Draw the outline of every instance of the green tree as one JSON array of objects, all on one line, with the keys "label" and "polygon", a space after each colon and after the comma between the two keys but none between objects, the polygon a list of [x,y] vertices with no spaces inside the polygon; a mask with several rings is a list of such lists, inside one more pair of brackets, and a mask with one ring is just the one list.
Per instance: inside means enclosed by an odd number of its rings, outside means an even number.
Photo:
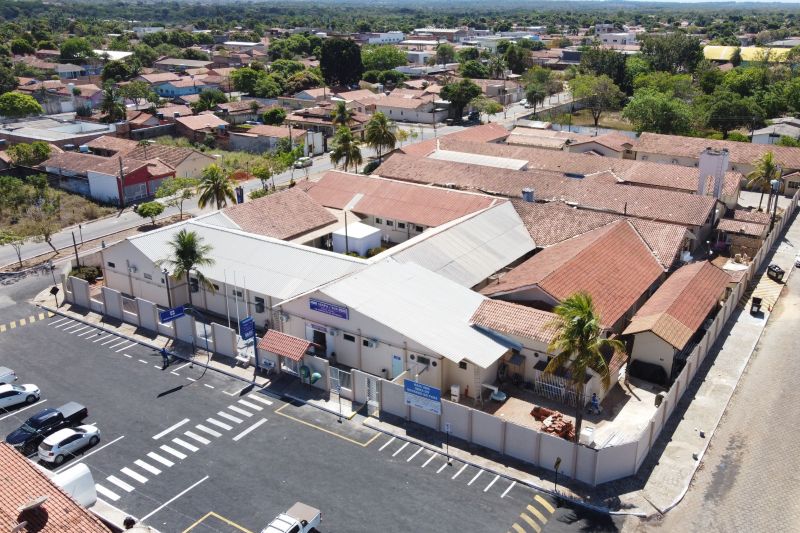
[{"label": "green tree", "polygon": [[323,41],[320,60],[320,67],[325,82],[330,86],[341,85],[349,86],[359,82],[364,71],[360,49],[354,41],[337,38],[333,38]]},{"label": "green tree", "polygon": [[19,143],[8,148],[7,151],[13,162],[17,165],[31,167],[35,166],[45,161],[50,157],[51,147],[49,143],[42,141],[35,141],[32,143]]},{"label": "green tree", "polygon": [[463,63],[470,60],[478,60],[480,57],[480,52],[478,48],[472,47],[465,47],[460,50],[456,53],[457,59],[460,63]]},{"label": "green tree", "polygon": [[456,54],[455,49],[451,44],[445,43],[441,43],[437,45],[435,59],[436,63],[443,65],[454,62]]},{"label": "green tree", "polygon": [[269,181],[272,180],[272,188],[275,189],[274,177],[286,171],[289,165],[289,159],[277,154],[269,154],[264,157],[253,167],[252,174],[261,181],[262,189],[266,191],[269,185]]},{"label": "green tree", "polygon": [[13,91],[17,88],[19,84],[19,80],[15,75],[13,70],[4,65],[0,65],[0,94],[2,94]]},{"label": "green tree", "polygon": [[498,79],[505,78],[505,74],[508,66],[504,58],[497,56],[492,56],[487,63],[487,67],[489,74],[490,78]]},{"label": "green tree", "polygon": [[397,142],[397,138],[395,132],[395,125],[381,112],[375,112],[365,127],[365,140],[369,146],[375,149],[378,159],[381,160],[383,152],[393,150]]},{"label": "green tree", "polygon": [[633,81],[633,86],[635,91],[642,89],[651,89],[662,93],[666,95],[685,100],[691,100],[694,95],[693,81],[691,75],[687,74],[671,74],[667,72],[659,71],[638,75]]},{"label": "green tree", "polygon": [[781,136],[776,144],[776,146],[792,147],[796,148],[800,147],[800,140],[794,138],[789,136]]},{"label": "green tree", "polygon": [[639,134],[644,131],[665,134],[684,135],[690,133],[692,122],[692,110],[688,104],[670,95],[651,88],[638,89],[623,110],[623,117],[632,123]]},{"label": "green tree", "polygon": [[258,80],[251,94],[259,98],[275,98],[283,94],[284,90],[282,81],[280,77],[276,75],[268,75]]},{"label": "green tree", "polygon": [[490,116],[503,111],[503,106],[495,100],[482,95],[471,100],[469,104],[471,108],[479,112],[487,115],[487,119],[488,121]]},{"label": "green tree", "polygon": [[624,82],[621,84],[615,81],[621,88],[626,88],[640,75],[652,72],[652,68],[648,61],[638,54],[626,56],[624,70],[625,68]]},{"label": "green tree", "polygon": [[287,115],[285,110],[279,107],[275,107],[270,109],[263,113],[262,120],[265,124],[270,125],[279,125],[283,123]]},{"label": "green tree", "polygon": [[11,52],[15,55],[26,55],[35,53],[36,51],[35,47],[25,39],[17,38],[11,41],[10,46]]},{"label": "green tree", "polygon": [[136,107],[145,102],[152,101],[157,96],[148,83],[140,80],[137,80],[120,86],[118,93],[119,92],[120,97],[132,101]]},{"label": "green tree", "polygon": [[213,285],[198,268],[211,266],[216,262],[210,257],[212,246],[203,242],[203,238],[193,231],[182,229],[167,243],[171,251],[171,257],[157,261],[157,266],[173,270],[169,275],[176,279],[185,279],[188,295],[189,307],[192,308],[192,294],[190,278],[192,275],[210,291],[214,291]]},{"label": "green tree", "polygon": [[282,59],[280,59],[273,62],[269,65],[269,69],[270,73],[276,74],[284,78],[287,78],[299,72],[304,71],[306,67],[301,62],[297,61]]},{"label": "green tree", "polygon": [[712,94],[722,83],[725,77],[725,73],[715,64],[707,60],[703,59],[698,64],[694,73],[694,77],[697,85],[704,94]]},{"label": "green tree", "polygon": [[471,78],[484,79],[489,78],[489,71],[487,67],[480,62],[475,60],[468,60],[460,66],[461,75],[466,78]]},{"label": "green tree", "polygon": [[364,70],[374,70],[383,71],[392,69],[398,66],[406,65],[408,62],[404,51],[392,45],[367,45],[361,48],[361,57]]},{"label": "green tree", "polygon": [[58,251],[52,243],[52,236],[61,229],[60,223],[58,215],[60,208],[60,197],[54,193],[49,193],[38,201],[36,205],[30,206],[27,211],[22,226],[24,232],[38,242],[46,242],[56,254]]},{"label": "green tree", "polygon": [[532,107],[534,115],[538,106],[543,104],[547,96],[547,92],[544,84],[535,82],[532,82],[526,88],[526,100]]},{"label": "green tree", "polygon": [[0,95],[0,116],[11,118],[18,118],[38,114],[42,114],[44,111],[42,107],[32,96],[15,92],[8,92]]},{"label": "green tree", "polygon": [[507,49],[503,55],[503,58],[511,71],[516,74],[522,74],[530,65],[530,52],[512,43]]},{"label": "green tree", "polygon": [[199,180],[195,178],[185,177],[174,177],[162,181],[156,192],[156,198],[164,200],[166,205],[170,207],[179,207],[179,219],[182,220],[183,206],[184,202],[194,196],[196,187],[199,185]]},{"label": "green tree", "polygon": [[725,73],[722,86],[729,91],[737,94],[743,97],[752,96],[767,87],[770,82],[768,69],[760,67],[739,67]]},{"label": "green tree", "polygon": [[127,63],[119,60],[114,60],[106,63],[101,73],[101,80],[105,82],[108,81],[113,81],[118,82],[127,80],[132,77],[132,73]]},{"label": "green tree", "polygon": [[443,99],[449,101],[451,105],[452,115],[456,117],[460,120],[463,116],[463,112],[466,105],[473,99],[482,94],[481,88],[467,78],[458,82],[449,83],[443,87],[440,94]]},{"label": "green tree", "polygon": [[268,75],[265,71],[256,69],[249,67],[244,67],[235,70],[229,75],[234,88],[237,91],[248,94],[253,94],[259,81],[266,79]]},{"label": "green tree", "polygon": [[199,187],[198,207],[203,209],[212,202],[214,202],[218,210],[227,205],[227,201],[229,200],[235,203],[236,199],[233,183],[228,176],[226,176],[220,167],[215,164],[211,164],[202,171]]},{"label": "green tree", "polygon": [[345,126],[349,126],[353,119],[354,113],[352,109],[347,108],[346,102],[342,101],[337,101],[332,112],[331,120],[333,125]]},{"label": "green tree", "polygon": [[599,119],[603,112],[619,109],[625,94],[619,88],[608,76],[604,75],[597,76],[591,75],[579,75],[570,82],[570,89],[575,100],[581,100],[584,106],[590,110],[593,118],[595,127],[598,127]]},{"label": "green tree", "polygon": [[113,83],[105,83],[103,90],[103,96],[100,107],[102,113],[105,115],[108,122],[116,122],[125,119],[126,115],[126,109],[123,102],[118,88]]},{"label": "green tree", "polygon": [[137,209],[137,213],[143,218],[151,218],[151,224],[154,226],[157,217],[164,212],[165,208],[163,204],[157,201],[153,201],[140,204]]},{"label": "green tree", "polygon": [[79,61],[94,57],[95,55],[91,44],[87,39],[80,37],[72,37],[67,39],[61,44],[60,51],[60,56],[63,61]]},{"label": "green tree", "polygon": [[758,209],[760,212],[764,193],[770,189],[771,181],[780,178],[781,171],[775,159],[772,151],[768,151],[761,156],[756,162],[754,170],[747,175],[747,186],[750,188],[758,188],[761,192]]},{"label": "green tree", "polygon": [[584,74],[592,74],[597,76],[606,75],[619,87],[624,88],[628,86],[627,66],[626,57],[615,50],[608,49],[597,46],[593,46],[586,50],[581,55],[581,60],[579,68],[580,72]]},{"label": "green tree", "polygon": [[586,403],[584,384],[590,370],[600,377],[603,388],[607,390],[610,386],[610,375],[606,358],[612,356],[615,351],[624,352],[626,347],[620,340],[603,338],[600,318],[595,309],[591,296],[587,293],[579,292],[568,297],[555,307],[554,312],[557,317],[551,326],[555,334],[548,347],[548,351],[555,354],[543,371],[553,374],[562,370],[566,371],[575,396],[576,406],[575,442],[579,440],[583,416],[583,411]]},{"label": "green tree", "polygon": [[0,246],[9,245],[13,248],[18,258],[19,267],[22,268],[21,250],[28,237],[26,235],[10,230],[0,230]]},{"label": "green tree", "polygon": [[133,49],[133,57],[139,61],[144,67],[151,67],[154,62],[158,59],[158,53],[151,47],[146,44],[138,44]]},{"label": "green tree", "polygon": [[354,137],[350,129],[345,126],[339,126],[333,140],[333,149],[330,154],[331,162],[336,166],[343,161],[343,167],[345,172],[352,166],[355,172],[358,173],[358,167],[362,162],[362,156],[360,148],[360,144]]},{"label": "green tree", "polygon": [[666,34],[643,34],[639,39],[641,43],[641,54],[652,66],[656,70],[666,71],[674,73],[685,72],[692,72],[703,56],[699,38],[682,33],[675,32]]},{"label": "green tree", "polygon": [[707,95],[702,99],[698,99],[697,105],[703,117],[705,125],[722,133],[723,139],[727,139],[729,132],[743,126],[754,123],[761,118],[760,111],[753,102],[725,89],[719,89],[711,95]]},{"label": "green tree", "polygon": [[198,101],[194,102],[190,105],[194,113],[198,114],[204,111],[213,109],[217,104],[227,102],[228,100],[224,93],[218,89],[211,89],[200,92]]}]

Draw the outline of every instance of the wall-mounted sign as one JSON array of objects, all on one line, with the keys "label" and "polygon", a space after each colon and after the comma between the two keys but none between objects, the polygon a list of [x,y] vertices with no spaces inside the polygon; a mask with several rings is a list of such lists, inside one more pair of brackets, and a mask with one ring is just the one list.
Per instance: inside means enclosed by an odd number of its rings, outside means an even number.
[{"label": "wall-mounted sign", "polygon": [[441,389],[407,379],[404,379],[404,394],[405,404],[414,407],[430,412],[434,414],[441,415]]},{"label": "wall-mounted sign", "polygon": [[347,320],[349,320],[349,310],[347,307],[318,300],[311,298],[309,301],[309,305],[311,310],[319,312]]}]

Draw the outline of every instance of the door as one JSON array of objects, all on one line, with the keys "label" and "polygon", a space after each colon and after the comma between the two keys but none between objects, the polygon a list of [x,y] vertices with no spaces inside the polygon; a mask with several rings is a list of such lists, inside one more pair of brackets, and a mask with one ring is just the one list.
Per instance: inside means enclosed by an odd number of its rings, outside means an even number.
[{"label": "door", "polygon": [[59,446],[60,453],[65,454],[71,454],[78,450],[80,446],[80,441],[81,435],[77,434],[70,436],[63,440]]},{"label": "door", "polygon": [[320,331],[314,328],[312,342],[315,344],[314,349],[315,354],[319,356],[323,355],[327,355],[327,332]]},{"label": "door", "polygon": [[367,415],[370,416],[378,417],[380,413],[380,403],[378,387],[378,378],[366,377],[367,403]]},{"label": "door", "polygon": [[392,371],[391,378],[393,379],[402,374],[404,370],[403,365],[402,357],[396,354],[393,354],[392,359]]},{"label": "door", "polygon": [[300,362],[294,360],[287,357],[281,357],[281,370],[290,373],[294,375],[299,375]]}]

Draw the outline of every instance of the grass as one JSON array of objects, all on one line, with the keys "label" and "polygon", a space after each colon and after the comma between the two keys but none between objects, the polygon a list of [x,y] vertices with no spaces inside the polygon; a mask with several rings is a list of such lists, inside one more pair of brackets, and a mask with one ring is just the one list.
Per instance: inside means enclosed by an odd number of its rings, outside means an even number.
[{"label": "grass", "polygon": [[[601,114],[598,127],[628,131],[634,131],[633,125],[623,118],[620,112],[614,112],[606,111]],[[594,121],[590,111],[585,109],[574,112],[572,115],[572,125],[594,127]],[[552,122],[563,124],[568,124],[570,119],[568,114],[563,114],[552,118]]]},{"label": "grass", "polygon": [[236,151],[230,151],[217,148],[209,148],[201,144],[194,144],[185,138],[175,138],[168,136],[163,136],[154,139],[157,144],[182,147],[195,149],[209,155],[219,155],[218,163],[223,170],[227,173],[242,169],[250,171],[261,158],[259,155],[246,152]]},{"label": "grass", "polygon": [[[87,222],[113,213],[117,211],[114,207],[102,206],[82,196],[64,191],[51,189],[51,191],[60,197],[59,224],[61,228],[63,228]],[[0,216],[0,230],[14,230],[15,222],[10,213],[3,212]]]}]

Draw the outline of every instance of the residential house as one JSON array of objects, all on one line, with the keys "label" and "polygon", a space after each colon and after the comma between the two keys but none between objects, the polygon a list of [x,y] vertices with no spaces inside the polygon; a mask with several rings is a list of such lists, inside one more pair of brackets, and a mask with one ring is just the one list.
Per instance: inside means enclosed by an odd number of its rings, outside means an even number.
[{"label": "residential house", "polygon": [[179,81],[182,77],[173,72],[155,72],[148,74],[141,74],[135,79],[138,81],[143,81],[153,86],[169,82]]},{"label": "residential house", "polygon": [[216,162],[215,158],[209,155],[193,149],[180,147],[155,144],[151,144],[146,146],[139,146],[138,142],[136,147],[128,153],[128,157],[147,160],[156,159],[163,162],[174,170],[176,177],[184,177],[199,178],[206,167]]},{"label": "residential house", "polygon": [[254,99],[245,99],[236,101],[217,104],[212,110],[219,116],[232,125],[242,124],[248,121],[255,121],[260,120],[262,115],[269,107]]},{"label": "residential house", "polygon": [[622,158],[627,159],[636,159],[635,155],[636,139],[623,134],[614,132],[600,135],[586,139],[582,139],[569,143],[566,149],[572,153],[586,153],[608,157]]},{"label": "residential house", "polygon": [[217,80],[211,80],[204,74],[199,76],[186,76],[174,81],[169,81],[157,84],[153,86],[153,90],[161,97],[170,99],[183,96],[199,94],[206,90],[219,89],[220,85]]},{"label": "residential house", "polygon": [[[287,126],[258,125],[252,127],[245,131],[234,131],[230,133],[230,149],[238,151],[245,151],[255,153],[262,153],[274,150],[282,139],[287,139],[291,135],[294,143],[305,143],[307,133],[314,133],[297,128],[293,129]],[[320,138],[319,143],[323,142]]]},{"label": "residential house", "polygon": [[783,137],[788,137],[795,140],[800,140],[800,119],[792,117],[784,117],[770,120],[771,124],[763,128],[753,131],[751,138],[753,144],[766,144],[770,145],[775,144]]},{"label": "residential house", "polygon": [[[295,110],[286,117],[285,123],[289,124],[293,127],[321,133],[326,137],[333,137],[338,126],[333,123],[333,105],[329,102],[323,102],[316,106],[308,108]],[[363,137],[363,130],[370,117],[357,111],[354,112],[349,125],[355,136]]]},{"label": "residential house", "polygon": [[74,113],[66,113],[35,117],[28,117],[21,119],[4,121],[0,126],[0,139],[5,140],[7,144],[28,143],[36,141],[44,141],[60,148],[65,148],[80,146],[98,137],[105,135],[113,135],[116,130],[115,124],[104,124],[79,120]]},{"label": "residential house", "polygon": [[61,64],[57,64],[53,69],[60,79],[74,79],[79,77],[85,74],[85,69],[81,66],[68,63]]},{"label": "residential house", "polygon": [[213,61],[207,60],[195,60],[176,58],[163,58],[153,62],[153,68],[166,72],[178,72],[194,68],[203,68],[210,69],[213,65]]},{"label": "residential house", "polygon": [[176,130],[178,134],[185,137],[194,142],[201,142],[205,139],[207,135],[212,135],[216,138],[221,139],[227,137],[229,124],[224,120],[211,113],[203,113],[198,115],[175,118],[176,126]]},{"label": "residential house", "polygon": [[395,97],[389,96],[375,102],[375,111],[384,113],[389,119],[398,122],[408,122],[430,124],[434,124],[442,121],[447,118],[449,111],[443,107],[437,107],[432,98],[421,99],[415,98]]}]

